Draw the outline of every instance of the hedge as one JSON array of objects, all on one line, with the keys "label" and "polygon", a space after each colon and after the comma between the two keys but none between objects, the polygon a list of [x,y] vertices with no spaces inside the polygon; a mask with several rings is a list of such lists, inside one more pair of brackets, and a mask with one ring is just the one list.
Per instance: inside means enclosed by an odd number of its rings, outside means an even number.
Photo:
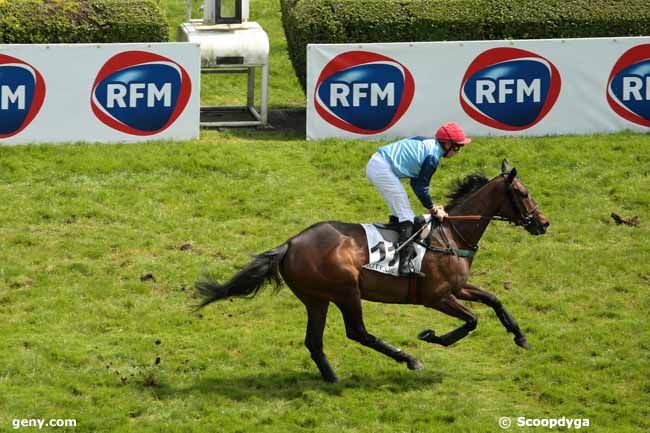
[{"label": "hedge", "polygon": [[168,40],[168,24],[165,16],[155,0],[0,0],[0,43],[100,43],[123,42],[163,42]]},{"label": "hedge", "polygon": [[306,78],[306,47],[308,43],[360,43],[383,42],[474,40],[522,39],[637,36],[650,34],[650,8],[648,0],[607,1],[603,0],[281,0],[282,19],[289,49],[289,54],[297,76],[304,90]]}]

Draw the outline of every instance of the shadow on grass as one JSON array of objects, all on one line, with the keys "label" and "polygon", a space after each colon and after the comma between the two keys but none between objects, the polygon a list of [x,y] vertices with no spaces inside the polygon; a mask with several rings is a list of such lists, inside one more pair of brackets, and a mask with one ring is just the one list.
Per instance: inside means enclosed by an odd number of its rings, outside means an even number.
[{"label": "shadow on grass", "polygon": [[[251,140],[259,140],[270,141],[274,140],[283,141],[304,141],[306,138],[306,116],[304,108],[288,108],[284,109],[270,109],[268,114],[269,116],[269,127],[237,127],[215,128],[203,128],[207,130],[228,131],[230,134],[240,138]],[[201,115],[201,121],[251,120],[249,119],[235,119],[221,118],[218,114],[206,112]]]},{"label": "shadow on grass", "polygon": [[360,375],[342,376],[340,382],[335,384],[325,383],[317,373],[313,374],[305,372],[289,372],[281,374],[256,374],[247,376],[208,378],[190,386],[177,388],[167,385],[162,385],[157,392],[159,398],[182,398],[186,395],[198,393],[211,395],[218,394],[230,399],[239,401],[253,398],[274,399],[292,399],[300,397],[304,397],[305,393],[320,392],[335,396],[340,395],[347,389],[362,389],[383,391],[395,394],[426,388],[430,389],[441,383],[443,379],[443,373],[437,371],[429,372],[389,371],[370,376]]}]

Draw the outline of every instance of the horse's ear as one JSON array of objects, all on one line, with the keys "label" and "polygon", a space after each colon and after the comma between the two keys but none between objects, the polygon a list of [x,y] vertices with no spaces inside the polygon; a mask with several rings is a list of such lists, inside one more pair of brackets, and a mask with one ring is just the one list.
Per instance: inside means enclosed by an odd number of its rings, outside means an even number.
[{"label": "horse's ear", "polygon": [[517,171],[516,168],[513,168],[508,174],[506,178],[506,183],[507,183],[511,184],[517,175]]},{"label": "horse's ear", "polygon": [[502,173],[507,173],[511,170],[510,169],[509,163],[507,159],[503,159],[502,164]]}]

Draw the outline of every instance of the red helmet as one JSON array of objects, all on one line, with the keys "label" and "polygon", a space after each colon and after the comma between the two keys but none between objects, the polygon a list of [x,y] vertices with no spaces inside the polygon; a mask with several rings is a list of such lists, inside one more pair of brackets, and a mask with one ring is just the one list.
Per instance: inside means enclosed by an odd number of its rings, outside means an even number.
[{"label": "red helmet", "polygon": [[472,140],[468,137],[466,137],[464,132],[460,125],[454,122],[449,122],[444,124],[436,131],[435,138],[440,142],[452,142],[456,144],[462,145],[469,144]]}]

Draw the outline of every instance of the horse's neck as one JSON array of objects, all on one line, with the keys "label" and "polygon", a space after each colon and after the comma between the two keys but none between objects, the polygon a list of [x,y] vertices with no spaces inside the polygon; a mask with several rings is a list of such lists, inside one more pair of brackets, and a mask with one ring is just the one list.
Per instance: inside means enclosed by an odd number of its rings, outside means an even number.
[{"label": "horse's neck", "polygon": [[482,217],[480,220],[456,220],[451,222],[461,235],[462,239],[455,233],[451,229],[451,234],[457,242],[468,244],[466,247],[477,245],[488,226],[491,220],[497,213],[502,201],[502,196],[498,194],[499,183],[493,181],[472,194],[459,205],[450,210],[449,215],[456,216],[461,216],[478,215]]}]

